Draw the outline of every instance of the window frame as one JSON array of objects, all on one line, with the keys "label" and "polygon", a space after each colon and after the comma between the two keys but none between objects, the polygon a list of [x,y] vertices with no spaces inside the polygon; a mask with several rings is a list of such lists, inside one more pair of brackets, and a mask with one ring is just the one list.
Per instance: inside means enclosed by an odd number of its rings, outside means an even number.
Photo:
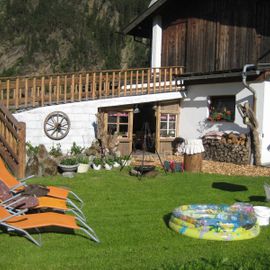
[{"label": "window frame", "polygon": [[[107,134],[111,134],[109,131],[109,125],[116,125],[116,131],[115,131],[117,135],[124,139],[128,139],[129,137],[129,119],[130,115],[128,111],[114,111],[112,110],[107,112],[107,124],[106,131],[107,129]],[[127,128],[126,135],[123,136],[120,132],[120,126],[126,126]],[[114,114],[112,113],[116,114],[116,122],[110,122],[109,120],[110,114]],[[120,117],[124,117],[123,116],[124,113],[127,118],[127,122],[122,122],[120,121]]]},{"label": "window frame", "polygon": [[[207,120],[213,122],[227,122],[232,123],[235,121],[236,105],[236,96],[234,95],[211,95],[213,96],[208,96],[208,116]],[[227,102],[227,104],[223,104],[221,109],[215,109],[213,105],[213,102],[216,107],[218,103],[222,103],[223,102]],[[234,103],[229,106],[228,105],[228,104],[231,100]],[[228,111],[226,107],[230,107]],[[220,105],[217,106],[220,107]],[[221,100],[224,99],[223,101]]]},{"label": "window frame", "polygon": [[[161,112],[160,114],[159,133],[159,137],[162,139],[172,139],[177,137],[177,119],[178,115],[177,113],[169,112]],[[167,120],[166,121],[162,121],[162,115],[166,115],[167,116]],[[166,129],[162,128],[161,127],[161,123],[166,123]],[[170,116],[174,115],[175,119],[172,123],[172,121],[170,121]],[[168,136],[164,136],[160,133],[163,131],[166,131]],[[174,136],[170,136],[169,133],[172,130],[174,130]],[[174,129],[170,128],[170,124],[173,123],[174,123]]]}]

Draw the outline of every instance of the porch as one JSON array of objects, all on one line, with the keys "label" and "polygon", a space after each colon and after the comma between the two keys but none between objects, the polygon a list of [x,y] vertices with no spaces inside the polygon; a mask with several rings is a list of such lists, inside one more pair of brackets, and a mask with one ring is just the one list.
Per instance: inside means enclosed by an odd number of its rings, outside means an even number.
[{"label": "porch", "polygon": [[148,68],[120,70],[108,70],[89,72],[78,73],[56,74],[40,76],[14,77],[0,78],[0,100],[2,104],[12,111],[22,110],[46,106],[91,100],[141,95],[170,92],[185,90],[182,81],[177,81],[176,77],[183,73],[183,67],[179,66],[174,67]]},{"label": "porch", "polygon": [[[77,111],[75,104],[83,104],[82,101],[96,101],[95,106],[100,106],[107,101],[121,99],[136,96],[149,95],[157,94],[157,96],[168,93],[176,93],[185,89],[182,81],[176,81],[177,76],[183,73],[183,67],[178,66],[174,67],[149,68],[120,70],[109,70],[79,73],[57,74],[38,76],[12,77],[0,78],[0,112],[2,116],[0,120],[0,155],[5,161],[14,174],[20,177],[24,177],[26,130],[25,124],[17,121],[11,113],[30,112],[34,109],[40,109],[44,108],[43,114],[53,109],[59,110],[53,105],[67,105],[72,112]],[[44,120],[42,114],[38,117],[43,119],[38,120],[36,113],[35,118],[35,125],[31,127],[31,121],[23,117],[19,121],[27,122],[27,126],[30,125],[30,130],[39,130],[40,134],[35,135],[39,138],[44,136],[42,124]],[[82,109],[78,113],[86,113],[84,109],[90,105],[86,102]],[[74,115],[75,120],[81,119]],[[34,115],[30,115],[32,121]],[[46,106],[51,109],[46,110]],[[44,138],[45,142],[49,138]]]}]

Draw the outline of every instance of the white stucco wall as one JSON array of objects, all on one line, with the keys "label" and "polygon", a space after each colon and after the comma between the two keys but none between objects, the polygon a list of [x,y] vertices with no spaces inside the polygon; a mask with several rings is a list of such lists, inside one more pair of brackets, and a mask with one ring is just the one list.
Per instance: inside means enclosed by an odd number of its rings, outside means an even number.
[{"label": "white stucco wall", "polygon": [[266,165],[270,165],[270,82],[264,82],[264,88],[261,95],[260,99],[263,99],[263,105],[258,108],[261,112],[261,116],[262,124],[261,128],[262,136],[262,149],[261,153],[262,159],[262,164]]},{"label": "white stucco wall", "polygon": [[[157,101],[165,100],[180,99],[182,96],[178,91],[173,93],[167,93],[126,97],[122,97],[109,99],[90,101],[78,102],[60,105],[57,105],[39,108],[14,114],[14,115],[18,121],[22,121],[26,123],[26,141],[28,141],[35,145],[44,144],[48,150],[49,149],[59,143],[61,144],[61,149],[65,152],[69,151],[74,141],[78,145],[85,147],[90,146],[92,141],[95,139],[95,133],[94,126],[96,122],[95,114],[98,112],[98,108],[131,104],[138,104]],[[71,127],[67,136],[63,139],[58,141],[49,139],[46,135],[43,127],[44,121],[48,114],[55,111],[61,111],[67,114],[71,123]]]},{"label": "white stucco wall", "polygon": [[227,83],[225,84],[214,84],[196,85],[188,87],[187,95],[186,99],[182,101],[181,105],[180,124],[180,136],[187,138],[198,138],[207,132],[212,130],[219,131],[228,131],[232,130],[240,132],[247,132],[247,127],[243,123],[242,119],[239,113],[236,108],[235,120],[234,123],[226,122],[218,122],[218,123],[207,121],[207,117],[209,116],[207,98],[208,96],[223,95],[236,95],[236,105],[246,100],[252,101],[252,96],[250,91],[244,88],[241,83]]},{"label": "white stucco wall", "polygon": [[[242,83],[226,83],[222,84],[215,84],[195,85],[188,87],[187,98],[182,100],[181,104],[180,123],[180,136],[184,138],[199,138],[209,131],[236,131],[246,133],[250,130],[248,128],[244,123],[236,107],[235,109],[235,120],[233,123],[227,122],[211,122],[206,120],[208,116],[208,109],[207,96],[223,95],[236,95],[236,105],[243,103],[248,100],[252,106],[253,98],[252,93],[244,87]],[[270,82],[262,82],[260,83],[252,83],[250,86],[256,91],[257,101],[256,116],[259,122],[259,129],[261,144],[262,159],[261,160],[262,164],[270,164],[270,130],[268,121],[270,114]]]}]

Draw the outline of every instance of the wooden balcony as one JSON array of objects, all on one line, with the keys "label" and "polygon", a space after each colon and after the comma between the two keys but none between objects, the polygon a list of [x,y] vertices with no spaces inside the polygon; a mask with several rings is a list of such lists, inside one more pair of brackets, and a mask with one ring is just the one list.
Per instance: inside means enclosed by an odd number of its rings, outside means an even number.
[{"label": "wooden balcony", "polygon": [[0,102],[9,109],[14,110],[28,109],[43,106],[90,100],[131,96],[169,92],[181,91],[185,88],[181,82],[176,80],[177,75],[183,74],[183,67],[178,66],[174,67],[148,68],[121,70],[107,70],[96,72],[57,74],[42,76],[0,78]]}]

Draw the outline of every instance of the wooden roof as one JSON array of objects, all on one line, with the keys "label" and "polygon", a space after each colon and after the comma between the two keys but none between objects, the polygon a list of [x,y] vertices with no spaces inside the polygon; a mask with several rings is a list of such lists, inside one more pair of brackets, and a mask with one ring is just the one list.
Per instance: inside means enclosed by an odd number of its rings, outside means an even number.
[{"label": "wooden roof", "polygon": [[170,0],[159,0],[154,3],[154,4],[150,6],[141,14],[136,18],[128,25],[124,28],[122,32],[125,34],[133,35],[134,36],[145,37],[149,38],[151,36],[152,26],[152,16],[158,14],[161,8],[165,3],[169,1]]}]

